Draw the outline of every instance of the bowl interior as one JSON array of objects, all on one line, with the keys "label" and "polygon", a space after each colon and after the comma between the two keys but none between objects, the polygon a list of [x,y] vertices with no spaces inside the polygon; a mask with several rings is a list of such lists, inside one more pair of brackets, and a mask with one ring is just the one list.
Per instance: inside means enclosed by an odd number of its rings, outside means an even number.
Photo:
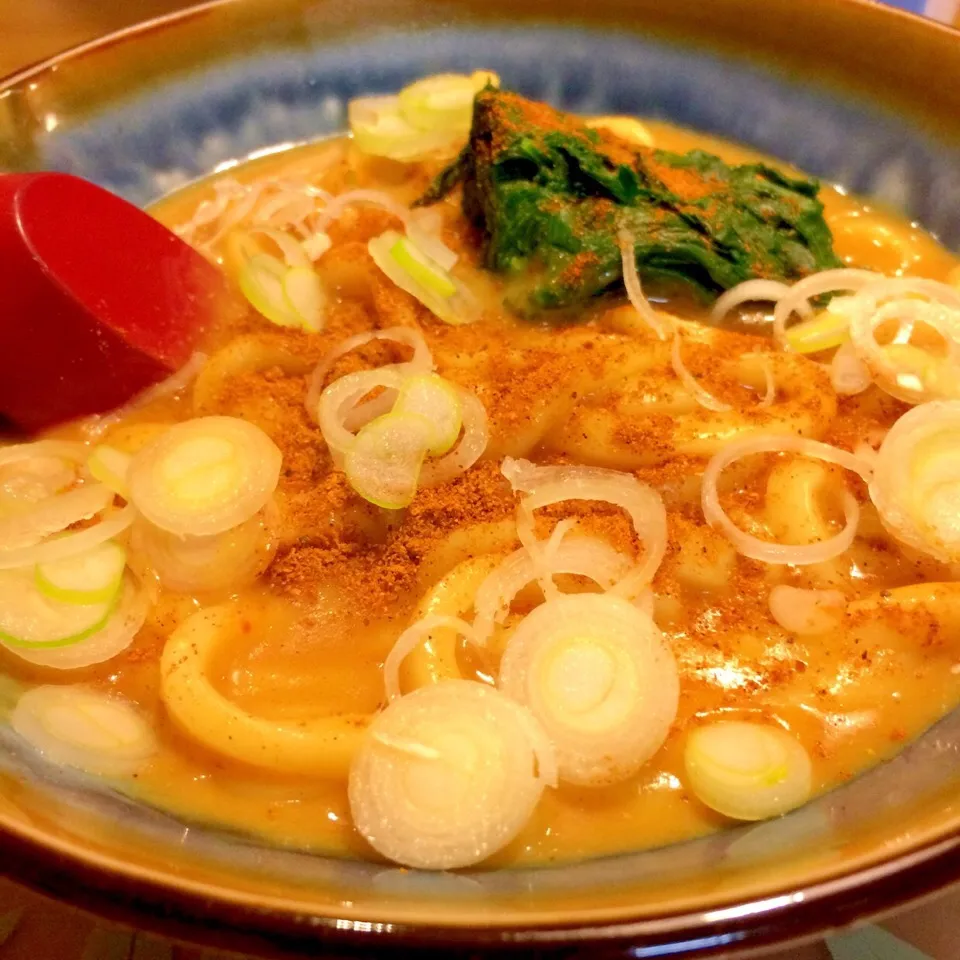
[{"label": "bowl interior", "polygon": [[[325,2],[218,5],[85,50],[0,88],[0,170],[53,168],[85,176],[143,205],[219,166],[268,148],[336,133],[344,127],[346,102],[355,94],[393,91],[417,76],[449,69],[494,68],[508,87],[577,112],[648,114],[743,142],[900,209],[957,248],[960,239],[960,104],[932,100],[921,85],[880,59],[886,44],[911,44],[915,57],[947,57],[960,76],[960,36],[849,0],[770,4],[757,35],[769,38],[764,51],[790,69],[778,69],[738,48],[738,20],[747,8],[738,0],[714,0],[704,26],[692,18],[696,6],[680,2],[668,19],[653,3],[597,3],[589,21],[554,23],[536,6],[513,16],[494,4],[483,14],[471,3],[340,7]],[[180,903],[186,916],[206,915],[262,929],[308,915],[323,929],[367,932],[486,928],[491,937],[512,926],[562,940],[569,925],[641,921],[631,935],[679,943],[684,932],[701,931],[699,950],[768,935],[763,918],[793,915],[812,929],[863,905],[854,893],[953,848],[960,788],[953,761],[960,747],[960,715],[951,715],[893,760],[786,818],[659,850],[564,866],[451,875],[418,873],[270,848],[207,824],[182,824],[90,778],[54,770],[28,752],[4,722],[0,723],[0,820],[20,869],[51,890],[82,875],[88,891],[150,903]],[[825,23],[873,61],[879,79],[868,96],[860,63],[833,63],[830,86],[804,44]],[[236,912],[254,904],[258,915]]]}]

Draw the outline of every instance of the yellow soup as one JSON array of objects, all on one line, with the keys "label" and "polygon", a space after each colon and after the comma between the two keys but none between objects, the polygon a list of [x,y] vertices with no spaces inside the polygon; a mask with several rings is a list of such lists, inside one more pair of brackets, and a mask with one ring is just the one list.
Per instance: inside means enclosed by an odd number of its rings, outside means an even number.
[{"label": "yellow soup", "polygon": [[[403,224],[391,212],[372,205],[351,205],[325,227],[332,245],[314,262],[326,299],[319,332],[279,326],[249,307],[208,330],[200,374],[185,389],[132,410],[106,429],[99,441],[130,455],[156,444],[170,424],[206,416],[237,418],[265,432],[283,457],[273,498],[230,543],[218,542],[190,570],[139,546],[141,519],[125,535],[131,564],[149,598],[149,614],[131,646],[105,662],[66,672],[26,663],[10,649],[2,650],[3,670],[28,684],[83,684],[124,697],[146,715],[158,741],[154,755],[125,780],[125,789],[188,820],[219,824],[301,849],[362,857],[379,857],[354,826],[347,790],[347,772],[373,717],[387,706],[382,665],[402,632],[425,613],[470,619],[476,587],[519,545],[516,495],[500,471],[505,457],[615,469],[655,491],[666,507],[667,547],[644,603],[676,663],[680,700],[663,745],[626,779],[590,786],[565,779],[547,788],[516,836],[484,862],[493,865],[556,862],[663,845],[714,831],[732,822],[693,791],[685,751],[690,733],[715,721],[751,721],[787,732],[810,759],[810,794],[833,788],[894,754],[960,700],[960,587],[955,564],[903,542],[882,521],[860,476],[796,450],[750,454],[725,468],[717,486],[720,507],[741,532],[761,541],[795,546],[823,543],[842,532],[847,494],[859,505],[856,537],[840,554],[815,563],[772,563],[748,557],[721,526],[707,523],[701,499],[705,466],[730,443],[755,435],[800,436],[868,457],[909,405],[874,384],[855,394],[839,395],[831,381],[831,351],[808,354],[781,351],[769,335],[769,307],[751,303],[720,327],[710,321],[711,304],[655,287],[654,309],[683,324],[682,365],[695,387],[677,377],[672,342],[660,339],[620,294],[601,297],[562,323],[519,319],[503,306],[503,279],[482,267],[478,230],[464,217],[457,190],[434,207],[443,241],[459,257],[452,276],[469,289],[479,319],[465,326],[445,323],[383,273],[368,254],[368,241]],[[315,366],[347,337],[394,326],[421,333],[444,382],[471,392],[485,408],[490,438],[479,461],[451,480],[418,490],[407,508],[383,508],[357,494],[304,405]],[[276,179],[308,183],[332,195],[371,188],[408,209],[443,165],[436,159],[405,163],[367,155],[344,138],[307,145],[235,167],[159,202],[151,212],[169,227],[185,224],[224,179],[249,186]],[[920,228],[833,187],[821,191],[837,254],[849,266],[945,281],[958,261]],[[398,669],[402,692],[457,676],[489,686],[497,681],[501,658],[518,626],[544,599],[536,580],[522,589],[487,644],[473,644],[440,627]],[[627,514],[610,501],[569,499],[536,511],[533,533],[544,545],[560,519],[576,519],[575,535],[595,538],[631,561],[648,549]],[[162,469],[210,495],[229,481],[219,449],[191,447]],[[708,150],[730,163],[771,162],[743,148],[658,122],[645,125],[658,148]],[[411,360],[408,347],[375,339],[334,360],[321,388],[348,374]],[[249,254],[235,231],[250,226],[249,212],[207,249],[235,277]],[[555,582],[561,593],[596,590],[583,575],[562,575]],[[822,620],[812,630],[787,628],[803,611]],[[770,597],[775,587],[799,588],[777,594],[789,609],[775,618]],[[83,425],[68,425],[56,437],[83,439]],[[233,579],[233,551],[245,554],[243,571]],[[583,671],[594,671],[593,649],[583,648]],[[276,254],[267,236],[258,237],[259,249]]]}]

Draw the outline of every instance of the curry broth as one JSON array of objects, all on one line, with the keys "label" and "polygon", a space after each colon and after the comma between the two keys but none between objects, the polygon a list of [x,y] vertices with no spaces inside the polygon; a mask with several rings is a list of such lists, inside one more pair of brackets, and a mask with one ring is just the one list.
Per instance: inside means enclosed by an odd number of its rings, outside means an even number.
[{"label": "curry broth", "polygon": [[[910,558],[887,539],[867,504],[859,537],[839,573],[809,568],[793,573],[736,556],[721,535],[707,528],[688,490],[691,460],[676,456],[639,474],[665,492],[670,535],[668,554],[654,581],[657,620],[676,654],[681,680],[680,710],[669,739],[637,777],[612,787],[548,789],[521,836],[489,862],[499,864],[559,861],[660,845],[710,832],[729,824],[683,788],[683,736],[691,721],[711,717],[772,720],[795,732],[813,758],[815,792],[829,789],[895,752],[960,701],[960,644],[928,615],[866,617],[839,633],[811,639],[787,635],[768,615],[767,594],[774,582],[813,587],[839,575],[849,596],[863,598],[883,588],[951,577],[951,572],[930,560]],[[256,715],[289,723],[321,714],[374,711],[385,702],[380,665],[425,592],[459,560],[480,548],[455,532],[474,523],[494,528],[512,516],[513,498],[497,486],[496,464],[481,462],[469,472],[476,477],[420,494],[405,517],[371,508],[336,481],[322,439],[302,410],[307,373],[323,354],[344,337],[377,326],[418,323],[427,317],[410,298],[373,274],[362,245],[392,223],[388,214],[366,208],[344,215],[329,231],[335,244],[317,266],[335,300],[326,329],[316,337],[275,328],[251,312],[223,319],[203,347],[210,355],[241,336],[265,343],[302,363],[302,369],[271,367],[231,377],[206,412],[242,416],[264,428],[284,452],[273,566],[261,582],[231,599],[243,609],[242,631],[216,657],[210,680],[219,692]],[[209,753],[170,725],[159,699],[159,656],[169,632],[208,601],[157,590],[153,613],[132,647],[106,664],[66,674],[33,667],[2,651],[3,669],[28,682],[86,682],[121,692],[154,716],[162,751],[139,775],[134,793],[191,821],[215,822],[284,844],[337,854],[376,856],[352,827],[344,784],[279,775]],[[580,325],[546,328],[521,323],[501,312],[497,279],[472,273],[472,283],[483,299],[484,319],[474,326],[453,328],[432,320],[421,325],[443,375],[473,386],[504,364],[511,383],[492,387],[490,460],[511,452],[556,392],[575,403],[572,373],[584,361],[623,367],[632,343],[621,304],[599,303]],[[958,262],[922,230],[828,186],[822,193],[839,256],[849,264],[943,279]],[[407,166],[361,157],[347,141],[330,141],[294,149],[224,170],[223,174],[246,182],[268,175],[307,177],[332,192],[373,185],[408,204],[424,189],[437,166]],[[842,444],[891,423],[905,408],[872,390],[844,401],[823,439]],[[111,430],[105,441],[130,453],[151,440],[161,425],[196,415],[190,393],[145,407]],[[759,159],[752,151],[661,123],[649,124],[657,145],[682,152],[698,146],[734,163]],[[469,268],[479,261],[475,239],[453,198],[441,204],[445,238]],[[151,212],[169,226],[184,222],[211,189],[208,179],[157,204]],[[736,475],[745,523],[760,515],[772,461]],[[592,510],[582,521],[618,545],[632,546],[631,529],[615,511]],[[722,395],[751,398],[751,384],[710,382],[710,357],[690,357],[690,366]],[[496,657],[478,658],[461,651],[462,669],[481,679],[496,668]],[[358,352],[370,364],[395,359],[386,347],[374,345]],[[687,316],[706,320],[705,309],[680,300],[667,306]],[[355,357],[334,369],[341,374],[364,365]],[[731,333],[736,350],[755,342]],[[371,583],[377,588],[365,604],[362,591]]]}]

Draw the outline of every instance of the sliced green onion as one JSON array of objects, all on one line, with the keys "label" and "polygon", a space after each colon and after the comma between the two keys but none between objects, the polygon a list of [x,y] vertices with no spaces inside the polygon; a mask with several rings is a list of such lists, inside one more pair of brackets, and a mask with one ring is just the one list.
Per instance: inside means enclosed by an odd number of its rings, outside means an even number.
[{"label": "sliced green onion", "polygon": [[83,444],[64,441],[45,440],[7,446],[0,448],[0,508],[11,508],[14,513],[22,508],[46,499],[66,489],[75,482],[77,474],[76,465],[84,461],[87,451]]},{"label": "sliced green onion", "polygon": [[679,686],[675,659],[653,620],[629,601],[607,594],[572,594],[559,596],[535,608],[519,625],[508,642],[500,667],[499,687],[507,695],[528,707],[546,731],[557,752],[560,779],[586,786],[603,786],[632,777],[663,744],[678,711]]},{"label": "sliced green onion", "polygon": [[433,261],[424,254],[406,237],[397,237],[390,247],[390,254],[399,266],[409,274],[417,283],[441,297],[449,298],[455,295],[457,288],[447,274]]},{"label": "sliced green onion", "polygon": [[274,553],[276,521],[276,509],[269,503],[266,508],[243,523],[223,533],[205,536],[176,535],[161,529],[141,518],[134,524],[130,542],[133,569],[150,568],[164,588],[193,596],[214,593],[232,592],[251,583],[266,569]]},{"label": "sliced green onion", "polygon": [[408,238],[391,229],[368,242],[368,250],[376,265],[399,287],[416,298],[433,313],[442,320],[453,325],[469,323],[477,319],[475,305],[471,303],[466,293],[454,280],[450,274],[421,250]]},{"label": "sliced green onion", "polygon": [[898,419],[881,443],[869,489],[871,499],[888,531],[899,541],[944,563],[957,563],[960,559],[960,513],[957,508],[960,491],[960,401],[933,401],[916,406]]},{"label": "sliced green onion", "polygon": [[344,471],[353,489],[364,499],[386,509],[400,509],[409,505],[416,493],[421,467],[435,429],[425,417],[412,413],[389,413],[375,419],[361,429],[351,447],[347,450],[344,461]]},{"label": "sliced green onion", "polygon": [[454,74],[440,74],[424,78],[404,88],[399,95],[399,110],[404,119],[421,130],[455,130],[467,132],[471,124],[474,96],[488,86],[499,87],[499,75],[489,71],[475,71],[472,75]]},{"label": "sliced green onion", "polygon": [[695,795],[709,807],[733,819],[753,821],[780,815],[807,802],[812,791],[812,768],[808,753],[794,737],[778,727],[748,722],[724,721],[695,728],[688,736],[684,756],[688,781]]},{"label": "sliced green onion", "polygon": [[75,532],[65,533],[52,537],[32,546],[9,550],[0,550],[0,570],[8,570],[20,568],[33,567],[39,563],[63,559],[86,551],[123,533],[132,523],[136,512],[133,505],[129,504],[121,510],[105,514],[98,523]]},{"label": "sliced green onion", "polygon": [[257,254],[249,259],[241,270],[238,278],[241,292],[256,310],[267,319],[280,326],[296,328],[301,326],[301,320],[285,296],[283,282],[288,269],[280,259],[268,254]]},{"label": "sliced green onion", "polygon": [[[38,643],[30,644],[16,643],[0,638],[0,642],[11,652],[21,659],[39,666],[61,670],[77,669],[110,660],[128,648],[143,625],[147,611],[147,601],[144,591],[139,588],[133,575],[126,573],[114,609],[101,627],[67,643]],[[83,610],[81,606],[73,606],[73,610]]]},{"label": "sliced green onion", "polygon": [[87,468],[90,474],[112,491],[125,499],[129,496],[127,484],[127,473],[132,460],[131,456],[107,445],[100,445],[95,447],[86,463]]},{"label": "sliced green onion", "polygon": [[422,869],[454,869],[482,861],[514,839],[531,816],[554,772],[551,743],[527,711],[492,687],[468,680],[447,680],[397,699],[375,718],[350,768],[349,805],[355,827],[379,853],[401,864]]},{"label": "sliced green onion", "polygon": [[280,231],[257,228],[257,232],[283,239],[286,263],[269,254],[259,253],[248,258],[239,272],[239,284],[243,294],[259,313],[279,326],[305,329],[310,332],[317,332],[323,327],[326,298],[321,280],[314,270],[307,255],[299,243]]},{"label": "sliced green onion", "polygon": [[850,314],[844,303],[851,298],[837,297],[823,310],[814,317],[788,328],[785,335],[788,347],[798,353],[812,353],[837,347],[849,339]]},{"label": "sliced green onion", "polygon": [[80,521],[91,518],[107,509],[115,498],[113,492],[100,483],[90,483],[43,499],[24,512],[0,518],[0,561],[18,548],[27,548],[37,545],[48,536],[59,532]]},{"label": "sliced green onion", "polygon": [[129,474],[130,497],[133,504],[154,525],[179,535],[205,536],[224,532],[246,521],[264,507],[277,486],[282,458],[279,449],[261,429],[239,418],[215,416],[199,418],[176,424],[134,457]]},{"label": "sliced green onion", "polygon": [[393,413],[409,413],[418,414],[431,422],[432,432],[428,454],[435,456],[443,455],[453,448],[459,436],[463,420],[460,396],[455,386],[436,374],[413,375],[404,380],[393,409]]},{"label": "sliced green onion", "polygon": [[309,332],[319,332],[323,326],[326,299],[321,280],[312,267],[307,266],[289,269],[284,276],[282,286],[285,301],[299,319],[301,326]]},{"label": "sliced green onion", "polygon": [[82,604],[53,600],[43,594],[37,585],[33,571],[13,570],[0,573],[0,642],[15,647],[57,647],[75,644],[94,634],[105,625],[117,600],[119,585],[108,600],[90,604]]},{"label": "sliced green onion", "polygon": [[439,151],[448,151],[454,149],[463,132],[455,129],[442,129],[422,130],[407,121],[401,114],[399,96],[383,96],[379,97],[367,97],[351,101],[348,107],[349,126],[355,142],[362,152],[372,155],[384,157],[402,162],[412,162]]},{"label": "sliced green onion", "polygon": [[64,686],[49,685],[33,688],[21,696],[11,715],[10,722],[13,729],[52,763],[75,767],[90,773],[106,776],[120,776],[132,773],[157,752],[158,745],[152,729],[136,708],[126,701],[83,686]]},{"label": "sliced green onion", "polygon": [[115,542],[107,541],[86,552],[65,559],[37,564],[35,571],[35,579],[38,589],[47,598],[64,603],[77,604],[94,604],[108,602],[115,597],[120,587],[126,563],[126,551]]}]

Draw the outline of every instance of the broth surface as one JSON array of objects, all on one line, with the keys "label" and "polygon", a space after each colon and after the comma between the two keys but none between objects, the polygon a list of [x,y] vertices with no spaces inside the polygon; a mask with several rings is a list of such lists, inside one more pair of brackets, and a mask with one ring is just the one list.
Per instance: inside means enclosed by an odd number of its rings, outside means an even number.
[{"label": "broth surface", "polygon": [[[260,426],[283,451],[273,562],[258,584],[229,599],[242,610],[242,628],[215,657],[210,677],[220,693],[258,716],[293,723],[323,714],[372,713],[385,702],[380,665],[421,600],[457,563],[471,555],[511,550],[514,500],[498,472],[503,455],[594,463],[630,470],[662,492],[668,510],[669,552],[654,581],[655,617],[677,657],[681,684],[680,712],[668,740],[637,777],[611,787],[548,789],[527,828],[491,864],[561,861],[664,845],[729,825],[684,788],[683,738],[691,723],[705,718],[764,719],[794,732],[813,757],[815,792],[831,789],[897,751],[960,701],[960,635],[929,614],[876,608],[823,637],[788,635],[769,615],[770,586],[839,587],[853,601],[896,586],[953,580],[954,570],[898,547],[865,501],[858,538],[842,559],[804,568],[773,567],[744,558],[703,521],[696,482],[707,458],[676,447],[678,421],[691,445],[708,418],[657,366],[637,361],[654,349],[636,333],[631,308],[612,298],[591,306],[575,324],[545,326],[517,320],[501,308],[499,279],[478,270],[477,240],[453,197],[440,204],[446,242],[458,252],[482,303],[484,318],[472,327],[446,327],[380,275],[365,252],[366,241],[394,224],[389,214],[370,208],[352,208],[329,229],[334,246],[316,265],[332,298],[326,328],[317,336],[275,328],[253,312],[222,319],[202,349],[215,360],[243,338],[255,358],[244,371],[202,379],[178,397],[146,406],[109,431],[105,442],[132,453],[155,436],[160,425],[207,413],[241,417]],[[491,447],[464,478],[420,493],[405,514],[379,510],[359,498],[345,483],[302,405],[310,370],[328,350],[351,334],[392,325],[418,325],[432,348],[441,375],[477,391],[490,414]],[[345,784],[276,774],[209,753],[173,727],[159,702],[159,659],[166,636],[209,600],[160,591],[147,625],[127,652],[100,666],[63,674],[30,666],[2,651],[2,669],[26,682],[85,682],[124,694],[151,714],[161,740],[161,753],[139,774],[133,793],[190,821],[213,822],[297,847],[343,855],[376,856],[351,825]],[[944,280],[958,261],[919,228],[829,186],[821,192],[839,256],[850,265]],[[407,205],[425,189],[437,164],[404,165],[362,157],[347,140],[298,147],[221,173],[245,183],[266,176],[304,177],[334,194],[360,186],[385,190]],[[814,418],[811,435],[846,448],[888,427],[908,408],[875,388],[835,402],[827,376],[811,360],[802,369],[814,395],[830,396],[818,407],[804,393],[784,403],[787,414]],[[771,349],[765,312],[745,313],[740,333],[719,331],[709,346],[689,348],[685,363],[707,389],[751,416],[762,386],[730,365],[741,354]],[[804,530],[788,529],[767,483],[797,459],[758,456],[728,470],[724,505],[745,530],[803,543]],[[814,506],[828,535],[842,527],[842,472],[805,463],[783,481]],[[621,549],[635,550],[632,528],[615,509],[577,502],[543,511],[545,521],[571,515]],[[671,150],[706,149],[733,163],[759,159],[749,150],[661,123],[649,123],[657,145]],[[170,226],[187,221],[214,182],[208,179],[155,205],[153,215]],[[337,364],[333,375],[404,358],[395,347],[373,343]],[[618,432],[602,450],[579,428],[594,409],[614,415]],[[483,656],[460,650],[464,673],[482,680],[496,670],[496,650]],[[708,324],[710,308],[664,293],[665,309]],[[628,397],[606,398],[610,384],[630,381]]]}]

